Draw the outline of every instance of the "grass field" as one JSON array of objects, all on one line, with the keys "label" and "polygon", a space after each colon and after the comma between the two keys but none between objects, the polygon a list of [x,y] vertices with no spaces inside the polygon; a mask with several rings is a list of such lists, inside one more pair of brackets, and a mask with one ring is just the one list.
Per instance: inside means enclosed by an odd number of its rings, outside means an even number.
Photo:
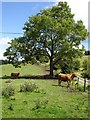
[{"label": "grass field", "polygon": [[[67,84],[66,83],[62,83],[63,85],[63,87],[58,86],[57,84],[57,80],[47,80],[27,79],[2,79],[2,90],[8,86],[8,85],[12,85],[15,90],[15,95],[8,98],[2,96],[2,117],[5,118],[88,118],[88,92],[83,92],[76,90],[75,89],[74,85],[69,88],[66,87]],[[15,72],[19,71],[21,75],[42,75],[44,74],[44,70],[40,67],[39,66],[31,65],[24,66],[21,68],[16,69],[11,66],[13,65],[3,65],[2,68],[3,77],[5,75],[10,75],[11,71]],[[26,83],[34,83],[38,88],[32,92],[20,92],[20,85]]]},{"label": "grass field", "polygon": [[11,72],[20,72],[21,77],[23,75],[43,75],[44,73],[43,69],[40,67],[37,66],[39,65],[35,65],[27,64],[24,66],[23,64],[21,68],[16,68],[9,64],[5,65],[2,65],[2,76],[6,76],[4,75],[9,76],[10,76]]}]

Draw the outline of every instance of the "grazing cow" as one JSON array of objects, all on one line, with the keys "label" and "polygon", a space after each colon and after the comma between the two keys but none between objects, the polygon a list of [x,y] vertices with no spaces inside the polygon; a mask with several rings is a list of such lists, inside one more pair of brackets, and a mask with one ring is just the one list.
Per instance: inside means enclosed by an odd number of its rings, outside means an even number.
[{"label": "grazing cow", "polygon": [[58,74],[58,85],[62,86],[61,85],[62,80],[63,81],[68,83],[68,86],[66,87],[69,87],[71,82],[73,79],[73,78],[77,76],[75,73],[69,74],[60,74],[62,73]]},{"label": "grazing cow", "polygon": [[20,74],[21,73],[11,73],[11,77],[14,78],[18,78]]}]

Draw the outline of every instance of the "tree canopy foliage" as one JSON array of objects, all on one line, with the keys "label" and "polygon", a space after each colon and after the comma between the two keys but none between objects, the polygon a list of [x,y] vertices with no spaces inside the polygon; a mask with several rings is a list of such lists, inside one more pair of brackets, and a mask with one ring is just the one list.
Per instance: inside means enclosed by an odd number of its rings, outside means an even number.
[{"label": "tree canopy foliage", "polygon": [[[37,60],[40,61],[44,58],[43,60],[50,62],[50,75],[53,75],[53,67],[57,66],[60,67],[60,65],[63,72],[64,67],[63,69],[62,65],[66,66],[66,64],[68,65],[72,64],[74,59],[78,57],[82,56],[84,48],[83,46],[82,49],[79,49],[79,45],[82,43],[80,42],[87,39],[88,34],[87,30],[83,24],[83,22],[82,20],[76,21],[74,19],[74,14],[71,13],[71,9],[67,3],[68,2],[59,2],[58,4],[59,5],[53,6],[50,8],[42,10],[37,14],[33,16],[30,16],[28,20],[24,25],[23,30],[24,30],[24,34],[23,37],[16,38],[12,40],[9,44],[10,44],[10,47],[7,48],[5,54],[4,52],[4,56],[6,56],[13,65],[17,66],[18,64],[19,59],[24,61],[25,62],[31,62],[35,63]],[[71,71],[73,67],[74,66],[71,66]]]}]

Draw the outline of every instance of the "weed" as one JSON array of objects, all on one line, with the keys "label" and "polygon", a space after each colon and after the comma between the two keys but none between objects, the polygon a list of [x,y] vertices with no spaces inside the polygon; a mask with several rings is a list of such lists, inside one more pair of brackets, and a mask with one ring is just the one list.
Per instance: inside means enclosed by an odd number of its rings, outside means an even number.
[{"label": "weed", "polygon": [[20,86],[20,92],[32,92],[38,88],[36,84],[34,83],[29,83],[27,82],[21,85]]},{"label": "weed", "polygon": [[16,100],[15,96],[13,95],[14,96],[10,96],[11,101],[12,100]]},{"label": "weed", "polygon": [[46,94],[46,91],[43,89],[40,90],[42,94]]},{"label": "weed", "polygon": [[25,104],[29,103],[25,100],[22,102]]},{"label": "weed", "polygon": [[38,98],[35,102],[35,106],[34,109],[38,109],[41,108],[42,104],[40,100]]},{"label": "weed", "polygon": [[90,91],[90,85],[87,85],[86,89],[89,91]]},{"label": "weed", "polygon": [[40,93],[41,91],[39,89],[35,89],[35,93]]},{"label": "weed", "polygon": [[14,110],[14,107],[12,103],[10,104],[8,109],[13,110]]},{"label": "weed", "polygon": [[39,93],[46,94],[46,91],[43,89],[37,89],[36,88],[35,93]]},{"label": "weed", "polygon": [[11,83],[12,81],[11,80],[7,80],[7,81],[4,82],[6,83]]},{"label": "weed", "polygon": [[2,90],[2,95],[8,98],[8,97],[16,95],[15,94],[15,90],[14,86],[10,84],[11,85],[9,85],[5,88]]},{"label": "weed", "polygon": [[42,102],[42,107],[45,108],[46,108],[46,107],[48,103],[48,99],[44,99]]},{"label": "weed", "polygon": [[21,84],[20,87],[20,92],[25,92],[26,90],[26,86],[23,84]]},{"label": "weed", "polygon": [[84,88],[81,86],[80,87],[79,85],[78,90],[82,92],[84,91]]},{"label": "weed", "polygon": [[48,103],[48,99],[43,99],[45,100],[40,101],[40,99],[38,99],[35,101],[35,105],[33,109],[34,110],[41,108],[45,109]]}]

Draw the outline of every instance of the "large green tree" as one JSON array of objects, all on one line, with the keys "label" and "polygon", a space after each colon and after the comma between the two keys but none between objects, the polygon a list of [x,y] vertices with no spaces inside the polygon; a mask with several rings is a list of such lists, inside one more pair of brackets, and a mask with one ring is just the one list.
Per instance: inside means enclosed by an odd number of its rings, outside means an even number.
[{"label": "large green tree", "polygon": [[22,60],[26,62],[40,60],[44,57],[46,61],[49,61],[50,63],[50,75],[53,75],[53,67],[57,64],[64,64],[64,61],[70,61],[72,64],[73,59],[74,59],[77,57],[82,55],[83,48],[81,49],[79,49],[79,45],[81,44],[81,41],[85,40],[88,35],[88,33],[84,26],[82,21],[80,20],[76,22],[74,19],[74,14],[71,13],[71,10],[67,3],[68,2],[59,2],[58,5],[52,7],[44,10],[41,10],[40,13],[37,14],[33,16],[29,17],[28,21],[25,24],[23,28],[24,32],[24,33],[23,37],[16,38],[10,43],[10,47],[5,50],[7,51],[3,54],[12,61],[13,64],[16,64],[18,60],[19,57],[23,59]]}]

